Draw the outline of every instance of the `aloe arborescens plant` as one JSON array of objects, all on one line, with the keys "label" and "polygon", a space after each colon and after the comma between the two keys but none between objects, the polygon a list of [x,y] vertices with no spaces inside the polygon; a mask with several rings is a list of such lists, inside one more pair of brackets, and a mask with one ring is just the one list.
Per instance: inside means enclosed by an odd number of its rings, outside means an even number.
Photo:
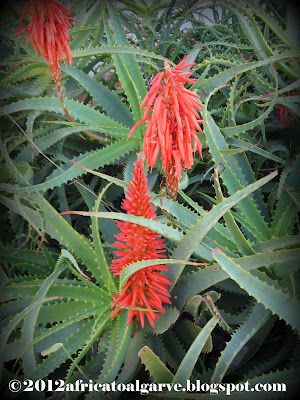
[{"label": "aloe arborescens plant", "polygon": [[[295,387],[298,370],[299,295],[298,290],[299,228],[296,221],[299,194],[297,144],[293,132],[298,121],[299,81],[297,66],[299,55],[293,32],[292,8],[288,13],[274,1],[255,3],[224,0],[220,4],[178,1],[145,6],[140,2],[90,1],[74,8],[75,27],[69,29],[73,65],[61,63],[61,87],[65,106],[72,118],[67,118],[53,81],[48,61],[39,56],[23,36],[12,38],[14,29],[18,28],[23,4],[7,9],[7,32],[3,45],[6,56],[2,63],[1,122],[3,126],[0,198],[4,211],[2,216],[6,234],[1,236],[1,365],[5,387],[10,379],[63,379],[68,383],[87,378],[97,382],[131,382],[137,378],[144,382],[196,382],[268,383],[285,381],[290,397]],[[138,194],[132,186],[138,172],[145,173],[136,156],[142,149],[152,170],[143,176],[144,201],[151,213],[138,212],[128,199],[124,201],[127,213],[119,212],[125,192],[136,202]],[[153,234],[159,244],[150,258],[145,248],[140,258],[128,260],[129,254],[116,253],[134,248],[129,229],[141,232],[140,241]],[[160,186],[170,164],[175,169],[177,200]],[[167,75],[175,72],[177,78],[184,75],[185,87],[178,81],[181,92],[171,98],[172,84]],[[293,116],[282,128],[276,111],[277,106],[288,108]],[[157,296],[150,291],[147,282],[157,274],[163,287]],[[133,284],[137,277],[146,298],[137,304]],[[171,145],[159,136],[159,129],[169,126],[172,131]],[[146,106],[147,126],[143,128],[141,105]],[[143,142],[148,136],[156,141],[148,149]],[[156,75],[164,79],[155,88],[152,78]],[[197,127],[201,102],[202,134]],[[144,326],[132,320],[144,318]],[[185,399],[199,395],[186,393]],[[265,398],[272,398],[273,394],[265,392]],[[154,264],[159,272],[149,271]],[[164,246],[165,253],[155,252]],[[249,392],[238,396],[248,398]]]}]

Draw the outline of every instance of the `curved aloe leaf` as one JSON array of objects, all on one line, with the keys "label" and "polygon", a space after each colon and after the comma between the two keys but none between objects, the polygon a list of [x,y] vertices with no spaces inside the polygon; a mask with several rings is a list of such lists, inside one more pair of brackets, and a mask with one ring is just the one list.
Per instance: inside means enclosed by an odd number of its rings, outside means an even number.
[{"label": "curved aloe leaf", "polygon": [[[41,287],[38,291],[33,299],[32,303],[39,303],[39,305],[32,310],[25,318],[22,330],[21,342],[23,347],[25,347],[30,343],[31,343],[34,337],[35,327],[38,315],[41,307],[41,303],[44,299],[50,287],[58,276],[63,272],[67,265],[58,266],[62,264],[61,259],[57,264],[57,269],[46,279]],[[32,347],[23,357],[23,366],[25,374],[28,374],[34,370],[37,366],[34,353],[34,348]]]},{"label": "curved aloe leaf", "polygon": [[168,61],[171,65],[175,65],[172,61],[160,55],[150,52],[136,48],[132,47],[129,45],[123,46],[113,46],[97,47],[93,47],[85,49],[79,49],[72,51],[72,55],[74,59],[78,58],[94,56],[101,54],[129,54],[141,56],[148,58],[152,58],[157,59],[163,61]]},{"label": "curved aloe leaf", "polygon": [[50,70],[48,65],[44,62],[39,61],[39,62],[32,63],[23,65],[22,67],[18,69],[14,72],[7,78],[5,80],[6,83],[15,83],[22,80],[27,79],[40,74],[44,74],[48,72],[50,75]]},{"label": "curved aloe leaf", "polygon": [[91,94],[94,99],[107,113],[110,117],[122,124],[130,128],[134,123],[133,116],[129,110],[121,100],[108,89],[89,75],[73,67],[66,65],[62,65],[61,69],[76,80]]},{"label": "curved aloe leaf", "polygon": [[[205,210],[195,202],[183,192],[179,190],[178,192],[183,199],[200,215],[195,214],[195,212],[179,203],[165,197],[161,198],[157,195],[154,195],[152,199],[152,203],[158,207],[160,207],[176,218],[176,220],[172,220],[173,224],[175,224],[181,228],[185,230],[189,228],[194,224],[196,219],[205,214]],[[235,244],[229,239],[226,227],[221,224],[222,223],[217,222],[208,233],[206,236],[207,241],[202,243],[209,248],[213,249],[215,247],[210,247],[208,244],[213,242],[218,243],[220,247],[224,247],[233,252],[236,252],[237,248]]]},{"label": "curved aloe leaf", "polygon": [[[104,279],[104,284],[108,289],[110,293],[117,294],[117,287],[111,271],[108,264],[104,253],[102,244],[99,231],[99,222],[98,218],[92,218],[92,233],[93,243],[99,264],[101,265],[101,269]],[[94,211],[97,213],[103,196],[106,191],[110,185],[109,183],[101,192],[98,197],[95,203],[94,207]]]},{"label": "curved aloe leaf", "polygon": [[20,322],[21,321],[36,307],[41,303],[47,302],[57,298],[58,297],[50,297],[34,303],[32,303],[28,306],[21,312],[14,317],[2,331],[1,333],[0,340],[0,376],[2,377],[3,366],[3,362],[4,348],[12,332]]},{"label": "curved aloe leaf", "polygon": [[130,264],[122,269],[120,277],[120,286],[119,290],[122,291],[128,280],[133,274],[142,269],[146,267],[165,264],[167,265],[170,264],[185,264],[198,266],[201,265],[209,265],[207,264],[200,263],[185,261],[186,260],[166,259],[153,259],[151,260],[146,260],[140,261]]},{"label": "curved aloe leaf", "polygon": [[211,382],[217,383],[221,382],[223,378],[235,357],[238,353],[255,334],[267,321],[272,313],[269,310],[265,309],[263,305],[258,302],[251,311],[249,318],[241,325],[233,335],[230,341],[228,342],[217,363],[212,377]]},{"label": "curved aloe leaf", "polygon": [[215,327],[218,322],[218,318],[219,317],[215,316],[203,327],[183,359],[174,377],[172,382],[182,384],[185,388],[186,381],[190,379],[192,372],[204,346],[208,339],[212,331]]},{"label": "curved aloe leaf", "polygon": [[295,246],[300,244],[300,236],[299,234],[297,235],[286,235],[282,237],[278,238],[273,238],[267,241],[261,242],[254,245],[253,244],[253,249],[257,252],[265,252],[279,249],[290,246]]},{"label": "curved aloe leaf", "polygon": [[54,229],[58,231],[60,236],[62,240],[68,244],[68,248],[73,250],[78,258],[80,258],[98,282],[102,282],[103,276],[101,269],[96,259],[96,255],[94,251],[90,246],[86,240],[83,240],[83,237],[79,234],[62,218],[60,218],[57,212],[43,196],[37,193],[32,193],[31,195],[34,201],[38,206],[43,213],[44,217],[47,221]]},{"label": "curved aloe leaf", "polygon": [[280,40],[284,42],[289,46],[293,47],[293,45],[290,41],[288,36],[275,21],[275,20],[268,15],[259,5],[255,5],[251,1],[247,1],[246,3],[258,17],[260,17],[269,27],[278,37]]},{"label": "curved aloe leaf", "polygon": [[138,354],[141,359],[141,361],[145,366],[145,367],[153,378],[156,383],[171,383],[174,377],[174,376],[171,372],[166,366],[159,358],[148,346],[144,346],[139,352]]},{"label": "curved aloe leaf", "polygon": [[[204,110],[203,115],[207,122],[205,125],[204,130],[206,136],[210,151],[216,164],[220,163],[224,165],[224,170],[221,176],[223,182],[227,188],[230,194],[232,194],[248,183],[246,178],[236,159],[232,157],[229,157],[225,160],[220,150],[229,150],[229,147],[214,120],[208,112]],[[260,212],[258,207],[254,200],[255,196],[249,196],[239,203],[237,207],[244,219],[246,219],[251,230],[250,232],[256,239],[261,240],[269,239],[271,234],[268,226]]]},{"label": "curved aloe leaf", "polygon": [[106,356],[102,370],[100,375],[98,376],[97,381],[101,383],[105,382],[110,383],[114,381],[119,371],[124,359],[129,341],[130,341],[132,329],[132,322],[127,326],[128,313],[126,310],[114,319],[112,325],[109,335],[109,341]]},{"label": "curved aloe leaf", "polygon": [[179,240],[182,236],[179,231],[157,221],[152,220],[142,217],[129,214],[110,212],[95,212],[73,211],[69,211],[59,214],[61,215],[70,214],[74,214],[93,217],[119,220],[134,223],[146,227],[159,233],[162,235],[174,240]]},{"label": "curved aloe leaf", "polygon": [[[239,250],[242,255],[250,255],[255,253],[251,246],[242,233],[236,222],[233,217],[229,210],[224,216],[225,223],[234,242],[236,243]],[[224,201],[224,198],[220,184],[219,179],[219,173],[218,168],[215,168],[214,175],[214,186],[216,194],[216,198],[218,202]]]},{"label": "curved aloe leaf", "polygon": [[248,150],[252,152],[260,155],[264,157],[272,160],[282,164],[286,164],[286,161],[283,159],[274,155],[271,153],[261,148],[260,148],[256,145],[251,145],[250,143],[243,140],[233,138],[231,139],[227,139],[227,143],[234,146],[238,147],[238,149],[229,150],[229,152],[232,151],[240,151],[238,150],[248,151]]},{"label": "curved aloe leaf", "polygon": [[68,337],[64,337],[63,343],[65,351],[61,351],[53,353],[43,360],[38,366],[32,373],[28,375],[28,378],[33,380],[42,379],[47,376],[67,360],[69,359],[71,355],[75,353],[80,349],[81,349],[86,341],[86,338],[90,336],[94,325],[94,320],[85,321],[73,334]]},{"label": "curved aloe leaf", "polygon": [[130,340],[125,357],[124,361],[124,365],[121,372],[118,376],[117,383],[129,382],[134,375],[136,370],[139,365],[139,361],[138,352],[143,345],[145,339],[145,335],[141,332],[136,332],[134,336]]},{"label": "curved aloe leaf", "polygon": [[222,128],[221,131],[225,138],[230,138],[230,137],[239,135],[242,133],[248,132],[250,130],[261,124],[269,115],[272,111],[274,107],[275,101],[273,101],[266,111],[260,115],[260,116],[253,120],[244,124],[238,125],[238,126]]},{"label": "curved aloe leaf", "polygon": [[[91,107],[75,101],[66,99],[65,104],[73,118],[87,124],[96,125],[102,128],[104,133],[117,138],[120,138],[128,135],[129,131],[127,128],[96,110]],[[65,115],[64,111],[61,105],[60,99],[56,97],[41,97],[37,98],[34,98],[22,100],[3,107],[0,111],[0,116],[3,115],[26,110],[33,110],[51,111],[63,115]]]},{"label": "curved aloe leaf", "polygon": [[[119,56],[120,57],[129,76],[132,81],[138,98],[141,102],[145,96],[147,92],[145,81],[135,55],[124,54]],[[117,11],[114,6],[110,1],[106,1],[106,5],[112,22],[113,30],[113,34],[115,41],[117,45],[125,46],[129,46],[128,38],[123,29],[121,21],[118,15]]]},{"label": "curved aloe leaf", "polygon": [[25,99],[32,96],[24,91],[21,90],[11,85],[5,84],[1,83],[3,84],[0,84],[0,100],[11,98]]},{"label": "curved aloe leaf", "polygon": [[[216,265],[206,267],[196,272],[191,273],[178,282],[172,292],[173,296],[173,303],[178,309],[182,308],[188,299],[217,283],[229,278],[229,274],[222,269],[218,269]],[[235,259],[235,263],[237,264],[246,271],[252,270],[264,266],[266,266],[277,263],[286,262],[290,263],[299,261],[300,253],[299,249],[294,249],[288,250],[269,251],[264,253],[241,257]]]},{"label": "curved aloe leaf", "polygon": [[[216,88],[226,84],[238,74],[245,72],[276,62],[295,58],[299,58],[300,55],[299,52],[291,52],[293,51],[272,56],[267,58],[261,61],[248,62],[245,64],[236,66],[231,68],[227,68],[227,69],[217,74],[212,77],[207,78],[204,82],[201,87],[201,92],[209,94],[216,89]],[[198,83],[196,82],[194,85]]]},{"label": "curved aloe leaf", "polygon": [[107,305],[105,306],[101,305],[96,307],[89,308],[84,311],[77,313],[70,318],[63,322],[50,328],[46,328],[44,332],[40,332],[39,336],[35,337],[25,348],[23,348],[18,357],[21,358],[25,352],[29,350],[33,346],[40,343],[58,333],[61,332],[65,338],[64,332],[67,332],[69,327],[74,325],[75,326],[80,322],[82,325],[82,321],[93,316],[97,315],[98,317],[104,315],[106,312],[110,314],[110,310],[107,311]]},{"label": "curved aloe leaf", "polygon": [[88,337],[84,346],[77,358],[75,359],[73,364],[69,370],[66,379],[66,383],[68,383],[71,377],[73,372],[79,363],[87,353],[93,345],[99,338],[100,334],[101,334],[108,324],[110,320],[109,315],[110,314],[106,313],[102,315],[101,314],[97,317],[92,329],[92,331],[90,337]]},{"label": "curved aloe leaf", "polygon": [[[120,81],[130,104],[135,121],[138,121],[141,117],[141,112],[139,108],[142,100],[141,95],[134,80],[135,74],[132,74],[133,70],[137,73],[137,83],[139,83],[141,72],[137,64],[137,61],[134,55],[123,54],[125,55],[111,54]],[[115,11],[114,6],[107,2],[106,2],[115,32],[112,33],[109,26],[106,18],[104,18],[104,25],[109,46],[113,46],[114,40],[119,44],[128,45],[128,42],[123,30],[121,23],[118,16]],[[145,96],[146,90],[144,82],[142,82],[142,90],[144,93],[143,97]],[[103,5],[103,13],[107,13],[104,9],[104,2]],[[131,74],[128,72],[131,71]]]},{"label": "curved aloe leaf", "polygon": [[[110,163],[129,152],[134,150],[139,146],[139,141],[136,139],[131,138],[130,140],[122,139],[93,153],[89,153],[86,157],[80,160],[82,166],[93,169]],[[0,186],[0,190],[19,193],[32,193],[51,189],[78,177],[84,174],[84,169],[76,165],[73,165],[65,171],[56,170],[51,179],[51,177],[43,183],[31,186],[27,186],[19,187],[15,185],[1,184]]]},{"label": "curved aloe leaf", "polygon": [[139,326],[138,331],[146,333],[149,333],[153,335],[158,335],[162,334],[167,331],[170,327],[172,325],[176,322],[180,314],[180,312],[174,307],[168,307],[168,306],[164,308],[165,312],[163,315],[159,314],[160,318],[156,320],[154,329],[149,323],[148,319],[145,320],[145,324],[144,328],[140,327]]},{"label": "curved aloe leaf", "polygon": [[14,161],[24,161],[31,162],[36,157],[40,154],[37,148],[41,151],[42,152],[50,147],[54,144],[63,139],[73,134],[74,133],[81,132],[83,128],[80,126],[74,126],[69,127],[65,127],[60,129],[53,130],[46,135],[44,135],[34,140],[34,144],[38,147],[33,149],[30,143],[20,151],[20,153],[15,157]]},{"label": "curved aloe leaf", "polygon": [[[248,195],[275,177],[279,173],[276,171],[263,178],[230,196],[215,206],[201,218],[196,223],[186,234],[173,252],[172,258],[185,259],[187,260],[192,254],[197,243],[199,243],[216,222],[229,210],[236,204]],[[174,286],[183,271],[184,266],[178,265],[163,274],[167,276]]]},{"label": "curved aloe leaf", "polygon": [[[227,2],[232,4],[227,7],[235,14],[239,21],[241,27],[245,35],[250,42],[255,52],[259,58],[265,59],[272,58],[273,52],[271,48],[268,44],[263,35],[257,22],[253,16],[246,10],[246,8],[239,3],[231,2]],[[280,62],[279,61],[278,65],[280,69],[291,77],[295,79],[299,78],[299,74],[297,73],[291,68]]]},{"label": "curved aloe leaf", "polygon": [[231,278],[237,282],[239,286],[245,290],[259,302],[283,319],[295,329],[300,331],[300,323],[299,319],[300,305],[300,301],[296,300],[277,288],[276,289],[265,282],[247,272],[231,259],[219,250],[217,248],[213,255],[216,260],[220,265],[228,274]]}]

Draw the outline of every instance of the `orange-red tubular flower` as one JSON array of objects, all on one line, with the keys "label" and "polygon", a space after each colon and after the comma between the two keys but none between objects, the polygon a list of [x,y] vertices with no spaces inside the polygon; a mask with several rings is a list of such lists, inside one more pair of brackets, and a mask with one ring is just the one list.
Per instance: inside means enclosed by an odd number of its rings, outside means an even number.
[{"label": "orange-red tubular flower", "polygon": [[[116,308],[111,315],[111,319],[122,309],[128,307],[136,307],[156,311],[147,311],[129,310],[128,325],[133,318],[139,320],[144,328],[145,315],[153,328],[154,326],[154,320],[159,318],[158,312],[165,313],[162,304],[165,303],[171,304],[170,297],[167,288],[171,284],[169,280],[159,272],[168,270],[167,265],[152,265],[154,266],[144,268],[136,272],[131,276],[120,294],[116,295],[111,307]],[[122,269],[128,265],[138,261],[165,258],[164,241],[157,233],[147,228],[132,223],[119,221],[117,224],[122,233],[116,234],[116,240],[115,245],[123,250],[113,252],[118,258],[114,259],[111,264],[111,269],[115,275],[120,275]],[[151,197],[148,192],[147,183],[143,166],[143,161],[138,157],[133,173],[133,177],[129,188],[126,192],[126,199],[123,201],[122,208],[130,214],[154,220],[156,219],[155,210],[152,204],[150,203]]]},{"label": "orange-red tubular flower", "polygon": [[20,18],[20,23],[22,23],[28,13],[30,17],[29,24],[15,30],[18,33],[13,36],[19,36],[27,33],[26,44],[27,46],[30,40],[36,53],[42,55],[43,59],[48,61],[55,82],[60,82],[60,61],[64,54],[68,62],[72,65],[72,54],[68,43],[70,39],[67,31],[71,26],[69,21],[79,21],[69,16],[73,11],[68,9],[55,0],[26,0],[27,4]]},{"label": "orange-red tubular flower", "polygon": [[130,137],[137,126],[143,122],[148,121],[147,128],[144,138],[143,148],[148,165],[153,168],[157,160],[159,153],[161,153],[162,162],[162,166],[165,171],[167,187],[172,197],[175,197],[178,189],[178,183],[183,170],[189,169],[193,164],[194,155],[197,150],[202,156],[202,148],[200,140],[197,136],[196,131],[203,133],[199,123],[207,122],[200,119],[198,113],[202,107],[197,94],[185,88],[183,83],[193,83],[197,80],[188,77],[193,73],[182,71],[196,63],[190,63],[186,64],[190,56],[186,56],[172,71],[167,61],[164,65],[165,71],[158,73],[151,83],[151,89],[145,97],[141,104],[140,109],[146,106],[142,119],[133,126],[129,135]]}]

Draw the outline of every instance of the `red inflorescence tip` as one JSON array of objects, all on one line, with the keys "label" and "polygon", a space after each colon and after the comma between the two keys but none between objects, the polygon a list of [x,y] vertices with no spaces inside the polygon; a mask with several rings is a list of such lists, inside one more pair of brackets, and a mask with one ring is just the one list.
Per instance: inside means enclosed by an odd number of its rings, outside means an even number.
[{"label": "red inflorescence tip", "polygon": [[202,145],[195,131],[202,133],[202,129],[199,123],[206,122],[199,118],[198,112],[201,111],[202,106],[196,93],[185,88],[183,84],[196,82],[196,79],[189,78],[190,72],[182,71],[195,63],[186,63],[190,57],[187,56],[172,70],[166,61],[164,67],[165,71],[158,73],[151,83],[151,89],[145,97],[141,104],[141,108],[146,107],[142,119],[133,126],[130,132],[130,136],[140,123],[148,121],[144,139],[143,148],[148,165],[152,168],[155,164],[160,153],[162,160],[162,166],[166,174],[167,187],[171,192],[172,197],[176,196],[178,188],[178,183],[183,170],[190,169],[194,162],[194,157],[196,150],[202,156]]},{"label": "red inflorescence tip", "polygon": [[76,20],[70,16],[73,10],[69,10],[64,6],[55,0],[28,0],[19,22],[22,23],[28,14],[29,16],[29,24],[15,30],[17,33],[13,36],[19,36],[27,33],[26,45],[31,42],[36,53],[41,55],[43,59],[47,60],[51,68],[52,73],[55,80],[60,80],[60,59],[65,56],[67,61],[72,65],[72,54],[69,45],[70,38],[68,32],[71,26],[69,21]]}]

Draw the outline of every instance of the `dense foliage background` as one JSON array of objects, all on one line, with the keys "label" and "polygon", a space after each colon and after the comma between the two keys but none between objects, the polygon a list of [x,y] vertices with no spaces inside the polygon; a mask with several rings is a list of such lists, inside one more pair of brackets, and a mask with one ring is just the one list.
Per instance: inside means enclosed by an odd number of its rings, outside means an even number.
[{"label": "dense foliage background", "polygon": [[[75,122],[70,122],[63,109],[47,62],[35,54],[31,43],[26,47],[26,37],[13,38],[24,4],[20,2],[7,4],[1,24],[1,184],[1,336],[0,360],[5,394],[10,397],[6,384],[11,378],[26,379],[61,378],[71,383],[80,378],[97,382],[131,382],[138,378],[142,382],[184,382],[188,379],[204,382],[286,382],[289,392],[286,397],[279,393],[261,393],[262,398],[291,398],[298,385],[299,367],[299,225],[297,218],[299,203],[299,161],[298,153],[299,101],[299,12],[292,4],[274,1],[242,2],[233,0],[215,1],[86,1],[65,1],[77,20],[70,31],[73,66],[62,63],[62,91],[66,106]],[[145,126],[141,124],[129,140],[129,130],[141,117],[140,103],[148,91],[151,80],[162,68],[165,60],[174,66],[187,55],[197,64],[190,69],[197,81],[189,88],[201,96],[204,133],[198,135],[203,147],[202,159],[197,153],[192,169],[183,173],[176,202],[167,196],[163,185],[164,175],[159,161],[147,177],[158,217],[156,221],[125,215],[120,208],[143,137]],[[112,298],[135,271],[148,265],[145,261],[125,269],[119,280],[112,276],[109,266],[113,257],[114,235],[119,232],[114,221],[127,219],[160,233],[166,239],[170,266],[166,274],[172,283],[171,304],[153,328],[126,324],[127,310],[110,320]],[[57,214],[68,210],[94,212],[91,216]],[[139,394],[116,393],[113,398],[141,398]],[[249,392],[231,394],[237,398],[249,398]],[[70,398],[83,398],[88,394],[70,393]],[[185,394],[186,399],[203,398],[198,394]],[[71,159],[93,172],[72,164]],[[188,265],[200,261],[208,266]],[[60,393],[48,393],[54,400]]]}]

